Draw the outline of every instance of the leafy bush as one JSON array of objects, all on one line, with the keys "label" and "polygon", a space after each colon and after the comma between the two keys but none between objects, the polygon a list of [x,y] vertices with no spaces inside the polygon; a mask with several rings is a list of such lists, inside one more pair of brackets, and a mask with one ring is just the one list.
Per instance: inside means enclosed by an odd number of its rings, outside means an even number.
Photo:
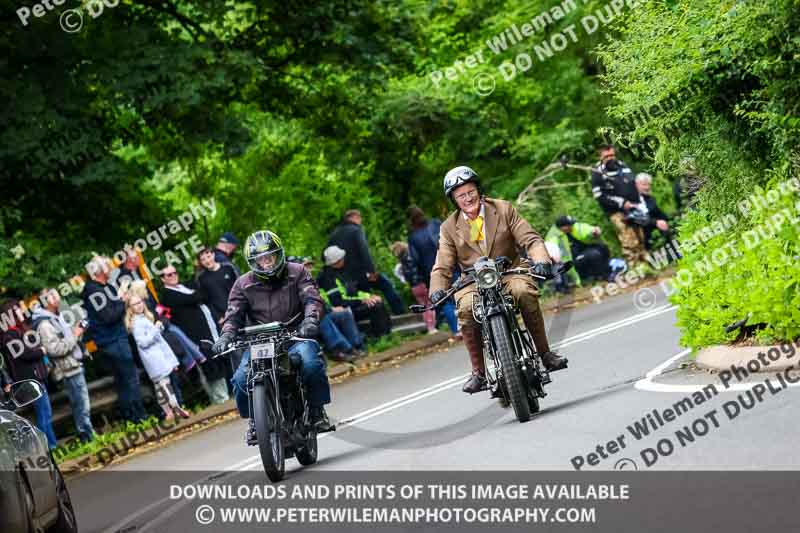
[{"label": "leafy bush", "polygon": [[675,175],[681,170],[682,161],[691,160],[695,177],[703,186],[696,198],[695,210],[685,216],[679,229],[679,239],[686,241],[702,228],[727,216],[736,216],[736,224],[687,253],[680,264],[684,277],[673,300],[681,305],[678,315],[684,343],[695,348],[732,339],[722,331],[724,326],[752,312],[750,323],[767,323],[761,338],[795,338],[800,332],[800,272],[797,268],[797,226],[789,224],[762,242],[707,273],[706,260],[731,242],[741,242],[743,234],[763,225],[780,208],[794,208],[795,197],[783,196],[779,204],[743,217],[736,206],[757,191],[774,189],[778,183],[793,175],[791,150],[800,145],[800,86],[796,83],[800,62],[800,39],[796,38],[800,17],[800,3],[790,0],[763,2],[720,2],[709,0],[683,0],[668,2],[650,0],[632,13],[621,30],[622,39],[605,44],[599,52],[608,69],[604,79],[615,102],[608,112],[617,120],[619,133],[633,145],[644,146],[644,153],[652,157],[656,168]]},{"label": "leafy bush", "polygon": [[[759,334],[761,340],[793,339],[800,335],[800,271],[797,267],[800,256],[800,193],[784,189],[785,193],[767,207],[749,209],[731,230],[717,235],[686,254],[674,282],[679,289],[672,301],[678,304],[678,324],[684,331],[683,342],[693,348],[733,340],[738,331],[725,334],[724,327],[750,314],[749,324],[768,324]],[[703,231],[713,223],[697,212],[689,213],[681,232],[688,235]],[[778,194],[778,186],[774,183],[766,190],[773,194]],[[764,192],[759,186],[753,194],[760,197]]]}]

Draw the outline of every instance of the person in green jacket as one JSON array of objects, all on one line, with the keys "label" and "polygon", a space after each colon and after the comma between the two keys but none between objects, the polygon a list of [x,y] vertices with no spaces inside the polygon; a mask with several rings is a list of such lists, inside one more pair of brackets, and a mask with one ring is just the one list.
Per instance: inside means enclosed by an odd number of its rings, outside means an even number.
[{"label": "person in green jacket", "polygon": [[360,290],[358,281],[352,278],[346,268],[346,251],[337,246],[333,245],[326,248],[323,253],[325,265],[317,280],[321,295],[332,308],[349,307],[357,321],[366,320],[370,321],[369,335],[375,337],[385,335],[391,332],[391,319],[381,297],[364,291]]},{"label": "person in green jacket", "polygon": [[560,255],[559,262],[564,263],[571,260],[576,268],[569,270],[566,274],[568,281],[576,286],[580,286],[582,282],[595,279],[606,280],[610,274],[609,259],[610,255],[608,247],[600,240],[601,228],[586,223],[578,222],[572,217],[568,215],[562,215],[557,218],[554,224],[546,234],[545,241],[557,247]]}]

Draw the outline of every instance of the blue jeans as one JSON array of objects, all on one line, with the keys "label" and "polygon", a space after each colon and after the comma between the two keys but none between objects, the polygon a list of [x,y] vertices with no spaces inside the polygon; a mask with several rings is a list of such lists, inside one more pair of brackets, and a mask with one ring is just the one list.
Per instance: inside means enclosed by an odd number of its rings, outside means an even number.
[{"label": "blue jeans", "polygon": [[34,407],[36,420],[36,425],[46,436],[50,450],[57,447],[57,440],[52,425],[52,410],[47,391],[44,385],[40,383],[43,393],[41,397],[34,403]]},{"label": "blue jeans", "polygon": [[326,314],[320,323],[320,334],[326,349],[331,352],[342,352],[349,353],[356,349],[361,349],[363,345],[364,340],[363,336],[359,330],[352,312],[349,309],[344,311],[332,311]]},{"label": "blue jeans", "polygon": [[398,315],[406,312],[406,307],[402,300],[397,293],[392,283],[387,276],[383,274],[379,274],[377,281],[373,282],[367,282],[370,289],[376,289],[382,292],[393,314]]},{"label": "blue jeans", "polygon": [[176,399],[179,405],[183,406],[183,399],[177,374],[177,372],[172,372],[169,377],[171,386]]},{"label": "blue jeans", "polygon": [[[301,369],[301,378],[306,390],[309,406],[314,407],[320,407],[330,402],[330,389],[326,373],[326,362],[319,352],[318,344],[313,341],[298,341],[293,344],[289,350],[289,357],[300,357],[302,362]],[[231,380],[233,387],[237,407],[242,418],[250,418],[250,413],[247,386],[247,376],[250,359],[250,352],[248,349],[243,355],[242,359]]]},{"label": "blue jeans", "polygon": [[123,337],[100,347],[102,351],[109,355],[113,368],[120,409],[123,418],[136,423],[144,420],[146,416],[142,401],[140,390],[140,385],[138,373],[127,337]]},{"label": "blue jeans", "polygon": [[94,439],[94,430],[91,422],[90,413],[90,403],[88,390],[83,369],[81,372],[75,376],[64,378],[63,382],[65,390],[69,398],[70,404],[75,425],[80,440],[84,442]]},{"label": "blue jeans", "polygon": [[[178,340],[183,347],[185,352],[182,360],[180,361],[184,368],[187,372],[193,368],[195,364],[204,362],[207,358],[201,352],[197,344],[190,340],[182,330],[177,326],[170,323],[169,330]],[[177,400],[182,404],[181,399]]]},{"label": "blue jeans", "polygon": [[450,298],[438,309],[439,315],[444,318],[450,328],[452,333],[456,333],[458,330],[458,326],[456,312],[456,308],[454,300]]}]

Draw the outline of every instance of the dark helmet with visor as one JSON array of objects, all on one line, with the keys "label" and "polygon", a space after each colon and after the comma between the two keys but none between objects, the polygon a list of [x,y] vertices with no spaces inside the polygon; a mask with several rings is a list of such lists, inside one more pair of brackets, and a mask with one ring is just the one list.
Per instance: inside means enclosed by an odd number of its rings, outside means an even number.
[{"label": "dark helmet with visor", "polygon": [[272,280],[282,276],[286,266],[286,262],[284,250],[281,239],[273,232],[266,230],[262,230],[252,234],[247,238],[244,248],[244,252],[249,268],[260,278],[266,280]]},{"label": "dark helmet with visor", "polygon": [[444,178],[444,194],[451,200],[453,200],[452,193],[455,189],[467,183],[476,183],[480,192],[480,183],[477,173],[469,167],[465,166],[458,166],[449,171]]}]

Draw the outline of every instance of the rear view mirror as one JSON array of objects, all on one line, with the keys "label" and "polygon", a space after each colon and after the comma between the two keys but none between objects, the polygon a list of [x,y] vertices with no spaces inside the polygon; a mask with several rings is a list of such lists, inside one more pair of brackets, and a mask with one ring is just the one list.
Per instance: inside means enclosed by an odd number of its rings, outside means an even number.
[{"label": "rear view mirror", "polygon": [[12,384],[10,392],[10,397],[13,403],[19,408],[23,407],[32,403],[39,399],[43,394],[44,392],[41,385],[37,382],[33,380],[24,380]]}]

